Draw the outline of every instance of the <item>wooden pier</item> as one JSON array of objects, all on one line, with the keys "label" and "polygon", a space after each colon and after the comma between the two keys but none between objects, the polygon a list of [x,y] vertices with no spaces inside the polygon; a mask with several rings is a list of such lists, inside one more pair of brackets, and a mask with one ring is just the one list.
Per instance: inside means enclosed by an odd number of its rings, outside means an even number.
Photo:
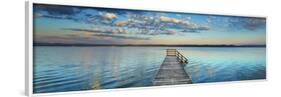
[{"label": "wooden pier", "polygon": [[153,84],[157,86],[164,85],[168,85],[185,84],[191,84],[192,82],[191,78],[190,77],[184,69],[185,65],[188,64],[188,59],[181,54],[175,49],[167,49],[166,53],[166,57],[162,64],[161,65],[159,70],[153,82]]}]

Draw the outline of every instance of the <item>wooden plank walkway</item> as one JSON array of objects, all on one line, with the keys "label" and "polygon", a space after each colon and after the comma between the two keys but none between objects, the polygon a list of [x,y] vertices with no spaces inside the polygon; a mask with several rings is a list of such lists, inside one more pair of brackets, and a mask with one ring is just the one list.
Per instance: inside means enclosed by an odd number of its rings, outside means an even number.
[{"label": "wooden plank walkway", "polygon": [[164,85],[168,85],[185,84],[191,84],[192,82],[191,78],[190,77],[186,72],[184,69],[185,64],[188,64],[188,60],[175,49],[167,49],[167,53],[166,57],[161,66],[153,82],[153,84],[157,86]]}]

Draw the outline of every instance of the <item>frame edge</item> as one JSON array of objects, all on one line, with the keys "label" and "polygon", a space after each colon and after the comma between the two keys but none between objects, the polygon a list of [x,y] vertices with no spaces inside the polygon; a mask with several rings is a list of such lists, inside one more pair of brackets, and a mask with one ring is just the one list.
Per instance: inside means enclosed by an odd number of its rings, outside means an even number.
[{"label": "frame edge", "polygon": [[33,92],[32,78],[33,78],[32,74],[33,70],[32,63],[33,61],[32,56],[33,58],[32,53],[33,53],[32,50],[32,28],[33,30],[32,25],[33,25],[32,18],[33,17],[32,12],[33,2],[29,1],[25,1],[25,95],[28,96],[32,96]]}]

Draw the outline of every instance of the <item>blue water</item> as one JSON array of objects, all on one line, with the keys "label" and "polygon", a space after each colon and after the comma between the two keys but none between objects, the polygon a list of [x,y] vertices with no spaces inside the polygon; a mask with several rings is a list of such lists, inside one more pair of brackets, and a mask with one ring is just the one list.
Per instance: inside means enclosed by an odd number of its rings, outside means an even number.
[{"label": "blue water", "polygon": [[[165,57],[167,47],[60,47],[34,46],[34,76],[33,81],[34,89],[34,93],[42,93],[59,92],[74,91],[98,89],[125,88],[126,87],[136,87],[151,86],[153,79]],[[227,47],[228,48],[217,47],[169,47],[178,49],[182,54],[188,58],[190,63],[186,65],[185,69],[192,78],[193,83],[215,82],[224,81],[248,80],[261,79],[266,79],[266,53],[265,48],[249,48]]]}]

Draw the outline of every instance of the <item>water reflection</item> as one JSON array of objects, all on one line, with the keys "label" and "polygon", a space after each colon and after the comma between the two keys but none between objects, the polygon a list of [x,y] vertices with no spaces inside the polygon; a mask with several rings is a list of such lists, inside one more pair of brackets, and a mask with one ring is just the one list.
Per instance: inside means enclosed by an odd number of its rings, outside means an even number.
[{"label": "water reflection", "polygon": [[[58,92],[98,89],[121,88],[128,87],[151,86],[154,78],[159,68],[165,57],[167,47],[49,47],[44,46],[40,47],[35,47],[34,73],[34,80],[33,84],[35,93]],[[239,80],[260,79],[265,79],[265,48],[205,48],[179,47],[178,50],[189,59],[189,64],[184,68],[191,76],[193,83],[195,83],[225,81]]]}]

